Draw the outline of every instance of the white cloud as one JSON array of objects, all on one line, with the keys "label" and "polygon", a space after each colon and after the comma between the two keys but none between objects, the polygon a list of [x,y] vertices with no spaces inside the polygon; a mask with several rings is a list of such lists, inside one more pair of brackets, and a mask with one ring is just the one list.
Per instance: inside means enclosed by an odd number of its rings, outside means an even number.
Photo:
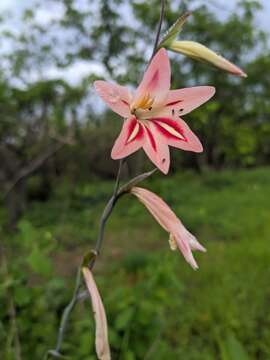
[{"label": "white cloud", "polygon": [[46,70],[46,77],[50,79],[57,78],[62,78],[71,84],[75,85],[76,84],[80,82],[84,77],[93,73],[97,75],[98,76],[103,76],[106,72],[103,66],[95,62],[77,61],[77,62],[68,67],[69,68],[64,69],[53,67],[50,68]]},{"label": "white cloud", "polygon": [[53,10],[52,8],[48,8],[50,9],[44,7],[42,8],[38,8],[35,13],[35,18],[38,23],[42,25],[46,25],[47,24],[52,20],[59,20],[63,17],[64,13],[64,7],[60,4],[53,6]]},{"label": "white cloud", "polygon": [[0,11],[5,11],[20,12],[24,9],[30,6],[35,1],[31,0],[1,0],[0,3]]}]

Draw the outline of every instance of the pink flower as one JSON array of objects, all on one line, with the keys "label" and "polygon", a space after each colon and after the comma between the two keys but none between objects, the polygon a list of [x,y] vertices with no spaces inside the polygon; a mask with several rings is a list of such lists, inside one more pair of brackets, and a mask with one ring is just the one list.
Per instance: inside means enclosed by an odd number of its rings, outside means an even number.
[{"label": "pink flower", "polygon": [[82,270],[84,278],[89,294],[91,298],[92,305],[96,326],[95,342],[97,355],[99,360],[111,360],[110,349],[108,339],[108,331],[106,315],[102,301],[97,287],[91,271],[87,267],[83,267]]},{"label": "pink flower", "polygon": [[207,86],[203,86],[174,90],[170,90],[170,81],[171,73],[169,60],[166,50],[163,48],[158,51],[145,73],[141,83],[133,95],[127,88],[116,84],[112,84],[105,81],[96,81],[94,85],[96,90],[100,96],[112,110],[127,119],[124,122],[121,132],[113,147],[111,155],[113,159],[121,159],[133,153],[142,147],[152,162],[164,173],[168,173],[170,162],[169,148],[168,145],[188,151],[201,152],[203,148],[198,138],[190,129],[180,116],[188,113],[202,104],[212,97],[215,91],[214,87]]},{"label": "pink flower", "polygon": [[130,192],[137,197],[149,211],[161,226],[170,234],[169,241],[170,246],[172,250],[176,250],[177,246],[182,253],[187,262],[191,265],[193,269],[197,269],[198,266],[192,254],[192,250],[198,250],[203,252],[207,251],[188,230],[184,226],[180,220],[164,201],[158,196],[152,192],[148,190],[138,187],[133,187]]}]

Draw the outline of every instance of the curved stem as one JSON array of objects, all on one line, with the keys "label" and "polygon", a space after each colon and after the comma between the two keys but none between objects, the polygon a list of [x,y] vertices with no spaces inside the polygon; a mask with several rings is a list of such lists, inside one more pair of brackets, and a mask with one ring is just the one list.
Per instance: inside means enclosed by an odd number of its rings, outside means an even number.
[{"label": "curved stem", "polygon": [[[156,172],[158,168],[155,168],[151,171],[141,174],[135,177],[126,183],[119,189],[121,171],[120,167],[122,167],[122,162],[119,166],[118,174],[116,180],[116,184],[113,195],[108,202],[103,212],[100,222],[99,232],[98,237],[95,248],[92,252],[94,256],[90,261],[88,267],[92,270],[95,264],[96,259],[99,254],[102,243],[104,236],[105,229],[106,223],[109,218],[116,203],[122,195],[129,193],[130,188],[144,180]],[[73,296],[70,302],[66,307],[63,312],[59,328],[58,333],[57,343],[55,349],[47,351],[45,359],[50,355],[57,358],[62,357],[60,350],[62,345],[63,339],[70,315],[77,302],[85,298],[87,294],[84,291],[80,292],[81,276],[81,264],[78,269],[76,281],[74,289]]]},{"label": "curved stem", "polygon": [[120,159],[119,164],[118,172],[116,177],[114,189],[113,194],[114,198],[115,197],[118,191],[120,182],[121,173],[123,164],[124,164],[125,159]]},{"label": "curved stem", "polygon": [[70,302],[63,313],[59,329],[59,331],[56,348],[55,350],[58,352],[60,351],[63,339],[67,321],[71,312],[76,304],[79,291],[81,283],[81,269],[79,268],[77,272],[77,275],[74,289],[72,298]]},{"label": "curved stem", "polygon": [[74,290],[73,291],[73,295],[71,300],[67,306],[65,308],[62,315],[58,332],[57,340],[55,349],[47,351],[46,356],[45,354],[45,359],[47,359],[49,355],[59,358],[63,357],[63,356],[60,351],[61,351],[62,344],[65,332],[70,315],[76,304],[78,300],[82,297],[80,293],[79,294],[81,282],[81,266],[78,267]]},{"label": "curved stem", "polygon": [[[53,357],[60,358],[64,356],[61,353],[61,349],[64,336],[68,321],[72,311],[79,300],[84,297],[82,293],[80,293],[81,277],[81,263],[77,271],[77,275],[74,289],[72,298],[68,305],[65,308],[62,315],[59,328],[58,333],[57,341],[55,349],[50,350],[45,354],[45,359],[47,359],[49,355]],[[119,162],[119,166],[112,197],[111,197],[106,206],[101,217],[98,237],[95,248],[94,253],[96,255],[88,266],[92,269],[95,263],[96,257],[99,253],[102,242],[104,236],[105,226],[108,219],[112,211],[116,201],[119,195],[118,193],[120,182],[121,173],[122,167],[124,161],[122,158]]]},{"label": "curved stem", "polygon": [[[118,193],[120,182],[121,172],[124,161],[122,158],[119,162],[119,166],[112,197],[110,199],[105,207],[100,220],[99,231],[97,241],[96,243],[94,252],[95,252],[97,256],[100,252],[100,250],[104,236],[105,229],[106,223],[109,218],[111,214],[118,197]],[[91,264],[91,269],[93,268],[95,261],[94,259]]]},{"label": "curved stem", "polygon": [[158,25],[157,30],[155,41],[152,54],[149,63],[150,63],[156,52],[158,47],[160,35],[162,24],[164,18],[165,10],[165,0],[161,0],[160,16]]}]

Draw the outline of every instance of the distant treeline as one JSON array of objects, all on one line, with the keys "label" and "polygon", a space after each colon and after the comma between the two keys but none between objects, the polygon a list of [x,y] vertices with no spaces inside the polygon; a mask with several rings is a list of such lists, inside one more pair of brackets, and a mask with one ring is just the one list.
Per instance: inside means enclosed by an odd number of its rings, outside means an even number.
[{"label": "distant treeline", "polygon": [[[110,178],[114,176],[117,164],[108,156],[123,122],[109,110],[98,116],[95,97],[92,87],[93,80],[97,77],[93,69],[79,84],[71,86],[65,79],[48,80],[46,76],[48,69],[53,67],[63,69],[80,61],[95,61],[102,65],[107,78],[124,84],[137,85],[146,63],[147,45],[150,41],[159,15],[155,1],[130,2],[130,13],[137,21],[128,23],[123,15],[122,1],[89,1],[89,10],[77,8],[76,1],[64,1],[60,2],[63,10],[62,17],[50,19],[47,24],[39,22],[35,9],[27,10],[22,16],[23,26],[20,31],[2,31],[2,40],[9,43],[10,52],[3,53],[0,65],[0,107],[1,111],[0,128],[0,181],[2,197],[9,212],[10,222],[14,225],[31,197],[45,200],[50,194],[50,190],[59,179],[80,182],[90,181],[93,177]],[[209,168],[219,169],[226,167],[253,167],[269,163],[270,153],[270,53],[266,34],[258,30],[254,22],[256,11],[260,11],[260,2],[246,0],[237,4],[236,11],[228,15],[221,23],[209,7],[203,6],[195,11],[181,33],[184,39],[194,39],[216,50],[241,67],[248,75],[248,79],[239,79],[180,56],[171,56],[174,75],[174,88],[197,85],[214,85],[217,90],[215,97],[202,107],[184,117],[203,142],[205,152],[199,155],[183,152],[172,152],[174,158],[172,172],[177,168],[192,168],[199,171]],[[167,4],[165,24],[167,28],[191,5],[192,1],[176,1]],[[127,161],[126,172],[132,175],[151,166],[143,153],[137,153]],[[5,24],[8,18],[3,17],[0,21]]]}]

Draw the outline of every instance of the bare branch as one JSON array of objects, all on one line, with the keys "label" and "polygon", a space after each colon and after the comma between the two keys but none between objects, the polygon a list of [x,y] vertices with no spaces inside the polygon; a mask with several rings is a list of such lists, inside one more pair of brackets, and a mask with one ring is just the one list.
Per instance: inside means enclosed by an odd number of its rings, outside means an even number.
[{"label": "bare branch", "polygon": [[63,143],[58,143],[51,146],[43,153],[36,158],[31,161],[28,165],[22,168],[19,172],[14,178],[11,183],[8,187],[4,194],[4,200],[8,195],[21,180],[28,177],[40,167],[52,156],[58,151],[66,144]]}]

